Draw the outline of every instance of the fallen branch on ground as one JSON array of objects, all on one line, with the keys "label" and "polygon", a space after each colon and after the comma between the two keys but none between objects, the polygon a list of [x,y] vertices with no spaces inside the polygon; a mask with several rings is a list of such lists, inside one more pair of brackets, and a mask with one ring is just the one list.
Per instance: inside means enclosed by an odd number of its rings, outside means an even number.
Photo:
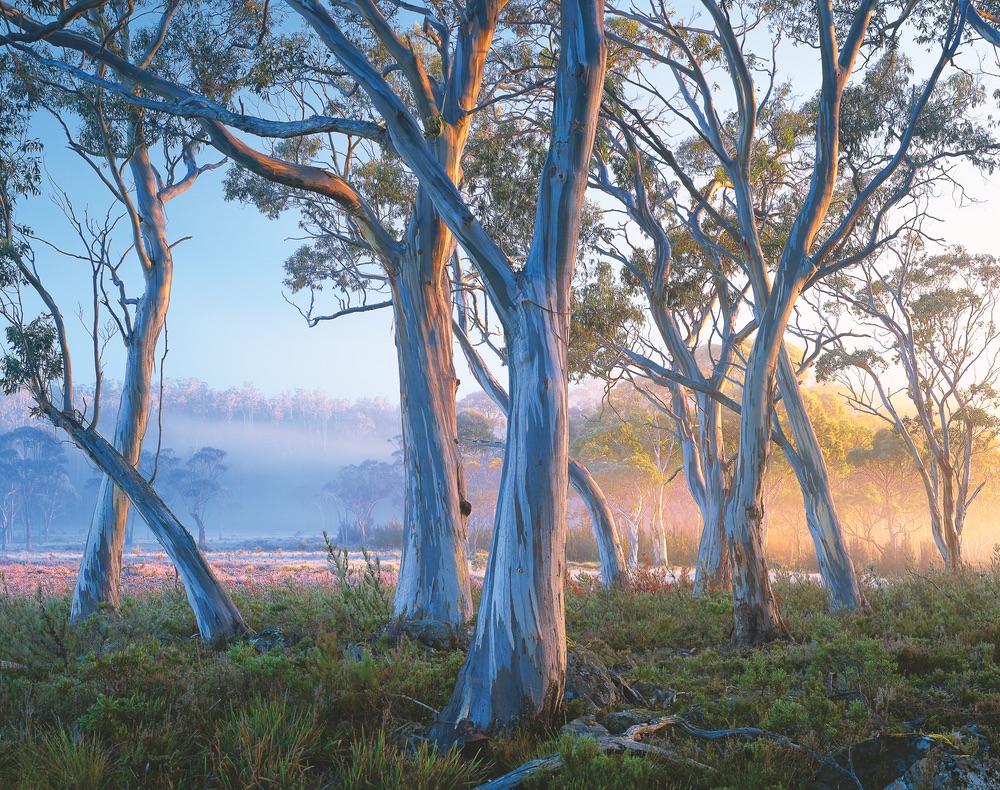
[{"label": "fallen branch on ground", "polygon": [[[701,771],[715,771],[712,767],[678,755],[668,749],[640,742],[637,738],[657,731],[666,727],[676,727],[691,736],[711,740],[717,740],[729,737],[741,737],[751,739],[762,738],[805,753],[850,778],[861,789],[861,784],[854,773],[830,758],[802,746],[779,734],[755,728],[745,727],[731,729],[709,730],[696,727],[679,716],[665,716],[646,723],[634,725],[621,736],[604,736],[597,740],[598,748],[604,751],[632,750],[655,755],[661,758]],[[531,761],[504,775],[479,786],[476,790],[512,790],[532,775],[545,771],[554,771],[562,767],[562,756],[558,753]]]}]

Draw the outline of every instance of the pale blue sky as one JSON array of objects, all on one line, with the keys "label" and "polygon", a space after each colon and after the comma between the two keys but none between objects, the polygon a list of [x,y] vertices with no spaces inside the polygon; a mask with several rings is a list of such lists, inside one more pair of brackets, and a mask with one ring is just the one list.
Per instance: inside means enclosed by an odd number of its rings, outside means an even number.
[{"label": "pale blue sky", "polygon": [[[299,314],[282,299],[282,263],[300,242],[288,239],[299,234],[293,215],[271,222],[253,208],[223,201],[221,185],[225,168],[204,174],[192,189],[167,204],[170,242],[192,236],[176,247],[173,295],[168,321],[169,346],[166,368],[167,377],[196,377],[220,389],[250,381],[267,393],[299,388],[321,388],[338,397],[384,396],[398,398],[398,380],[390,310],[348,317],[309,329]],[[75,154],[67,150],[61,132],[43,121],[35,126],[46,144],[46,168],[59,187],[68,192],[79,215],[87,205],[92,213],[102,216],[112,202],[111,195]],[[74,331],[79,328],[78,305],[89,300],[89,276],[86,263],[64,259],[38,244],[39,268]],[[45,194],[22,205],[21,216],[38,234],[72,250],[79,248],[60,209]],[[74,361],[78,383],[93,382],[87,339],[77,330]],[[121,379],[120,341],[114,340],[106,354],[105,376]],[[141,284],[136,262],[130,259],[124,267],[133,293]],[[120,223],[114,248],[119,256],[131,242],[126,226]],[[219,157],[210,151],[204,161],[216,161]]]},{"label": "pale blue sky", "polygon": [[[282,263],[300,242],[288,238],[299,235],[294,213],[272,222],[252,208],[224,202],[221,187],[226,168],[205,174],[192,190],[167,204],[170,241],[192,236],[175,249],[175,283],[168,327],[170,344],[165,373],[172,378],[196,377],[219,389],[251,382],[266,393],[299,388],[322,388],[337,397],[383,396],[398,399],[398,380],[390,310],[351,316],[310,329],[296,311],[282,299]],[[996,179],[986,180],[969,168],[962,169],[968,196],[983,202],[958,210],[952,195],[943,195],[931,207],[931,213],[945,221],[931,232],[976,251],[998,253],[995,229],[1000,223],[1000,201],[990,198],[997,190]],[[78,210],[89,204],[92,211],[102,214],[112,202],[110,194],[76,155],[66,149],[62,132],[49,121],[40,121],[35,128],[46,144],[46,167],[59,186],[69,192]],[[85,264],[60,259],[39,247],[42,274],[59,299],[67,319],[88,296],[89,284]],[[64,218],[46,195],[25,203],[21,216],[41,235],[70,245]],[[795,92],[802,98],[812,93],[818,77],[813,53],[795,52]],[[93,381],[85,339],[78,333],[75,358],[77,382]],[[105,376],[117,379],[123,375],[119,341],[113,342],[106,359]],[[458,359],[461,395],[477,391],[471,376]],[[131,241],[123,224],[116,247],[120,254]],[[203,154],[204,161],[216,161],[219,157],[210,150]],[[131,282],[137,282],[138,270],[133,260]]]}]

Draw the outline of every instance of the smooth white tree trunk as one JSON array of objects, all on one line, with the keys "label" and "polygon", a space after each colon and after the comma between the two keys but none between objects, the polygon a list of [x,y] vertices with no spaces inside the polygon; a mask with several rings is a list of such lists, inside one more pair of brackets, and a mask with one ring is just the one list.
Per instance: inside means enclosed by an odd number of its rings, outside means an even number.
[{"label": "smooth white tree trunk", "polygon": [[[586,466],[571,457],[568,464],[569,483],[584,502],[591,520],[600,559],[602,585],[605,589],[626,584],[630,578],[630,572],[613,512],[605,494]],[[509,398],[506,390],[494,376],[469,338],[463,321],[459,321],[455,333],[468,365],[478,383],[504,415],[509,419]]]},{"label": "smooth white tree trunk", "polygon": [[[166,319],[172,284],[173,259],[166,233],[166,218],[163,204],[157,192],[157,182],[146,149],[140,147],[134,152],[130,165],[135,183],[135,207],[140,219],[141,238],[136,242],[143,244],[147,265],[143,266],[144,288],[136,306],[131,335],[127,340],[126,363],[114,437],[114,447],[133,468],[137,468],[147,428],[151,396],[151,386],[156,350]],[[103,474],[73,597],[71,617],[74,622],[85,619],[103,603],[118,608],[123,548],[130,502],[107,474]]]},{"label": "smooth white tree trunk", "polygon": [[[393,304],[396,315],[396,341],[399,365],[405,482],[403,550],[394,605],[396,614],[414,619],[431,619],[461,625],[472,618],[471,584],[466,553],[467,518],[472,509],[466,498],[463,466],[458,443],[455,394],[458,385],[453,362],[450,282],[442,262],[449,258],[451,249],[442,249],[404,261],[393,281]],[[441,221],[434,215],[427,217],[424,230]],[[440,243],[451,245],[449,234],[439,234]],[[421,256],[427,265],[421,266]]]},{"label": "smooth white tree trunk", "polygon": [[526,294],[506,335],[511,374],[507,448],[498,500],[495,526],[473,640],[453,698],[440,716],[442,723],[468,719],[479,729],[514,722],[524,713],[550,721],[561,706],[565,682],[566,658],[564,591],[568,470],[568,317],[560,312],[557,304],[540,288]]}]

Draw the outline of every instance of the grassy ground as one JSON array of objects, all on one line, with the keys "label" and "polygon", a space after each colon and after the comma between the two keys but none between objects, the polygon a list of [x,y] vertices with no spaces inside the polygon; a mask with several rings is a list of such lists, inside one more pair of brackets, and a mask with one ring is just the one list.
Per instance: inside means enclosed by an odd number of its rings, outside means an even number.
[{"label": "grassy ground", "polygon": [[[786,737],[790,742],[694,739],[673,728],[649,740],[713,768],[711,772],[643,756],[606,756],[587,741],[574,744],[552,732],[523,731],[492,739],[482,762],[437,755],[419,738],[436,710],[445,704],[464,656],[378,635],[390,621],[390,591],[372,578],[351,589],[286,584],[240,590],[236,600],[254,629],[280,627],[290,643],[263,652],[246,642],[213,652],[191,637],[195,627],[182,592],[168,589],[126,598],[119,615],[100,614],[78,629],[68,628],[69,598],[0,596],[0,704],[0,788],[245,788],[467,788],[538,756],[562,750],[565,769],[531,783],[535,787],[582,788],[727,787],[792,788],[804,785],[824,757],[881,732],[918,732],[944,735],[959,748],[975,752],[983,738],[993,753],[1000,747],[1000,567],[948,576],[934,573],[867,588],[871,611],[847,617],[828,614],[819,587],[779,579],[776,587],[782,610],[795,641],[757,650],[730,649],[731,605],[724,594],[695,598],[686,584],[670,585],[648,572],[631,591],[606,592],[572,582],[566,606],[571,643],[588,647],[648,698],[657,713],[676,714],[703,728],[759,727]],[[566,719],[582,713],[571,704]]]}]

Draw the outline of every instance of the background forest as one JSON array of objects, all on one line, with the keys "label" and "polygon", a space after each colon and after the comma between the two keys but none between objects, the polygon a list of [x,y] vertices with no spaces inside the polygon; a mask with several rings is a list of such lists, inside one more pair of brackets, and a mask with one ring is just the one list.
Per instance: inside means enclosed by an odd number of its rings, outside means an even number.
[{"label": "background forest", "polygon": [[[180,513],[198,505],[183,469],[202,481],[213,475],[203,514],[212,545],[230,548],[243,544],[317,547],[323,530],[346,547],[398,551],[401,547],[402,489],[398,408],[379,398],[354,401],[331,398],[319,391],[295,391],[267,397],[251,385],[219,392],[196,380],[166,380],[163,391],[161,452],[165,495]],[[629,564],[694,568],[701,528],[697,507],[684,483],[680,445],[669,418],[630,386],[620,385],[609,395],[597,382],[573,389],[571,439],[574,455],[585,460],[611,501],[627,546]],[[806,403],[830,464],[854,562],[888,575],[941,563],[928,528],[926,506],[915,467],[898,435],[879,420],[852,412],[837,387],[806,386]],[[0,396],[0,486],[3,492],[1,547],[8,552],[26,549],[28,532],[37,551],[82,549],[88,513],[93,511],[99,477],[84,455],[33,419],[28,397]],[[458,429],[464,455],[470,503],[468,554],[488,552],[497,499],[505,418],[485,395],[470,395],[458,401]],[[792,470],[778,458],[767,477],[767,548],[772,560],[796,571],[817,571]],[[990,512],[996,505],[997,447],[988,440],[976,449],[973,488],[985,483],[968,519],[966,552],[969,562],[990,562],[995,543]],[[567,554],[571,562],[597,564],[600,555],[583,501],[571,494]],[[223,450],[222,471],[197,475],[187,463],[202,448]],[[126,544],[155,545],[147,529],[132,517]],[[155,462],[155,443],[143,465]],[[730,435],[737,429],[731,421],[723,429]],[[358,519],[368,533],[363,544]],[[116,397],[113,384],[105,396]]]}]

